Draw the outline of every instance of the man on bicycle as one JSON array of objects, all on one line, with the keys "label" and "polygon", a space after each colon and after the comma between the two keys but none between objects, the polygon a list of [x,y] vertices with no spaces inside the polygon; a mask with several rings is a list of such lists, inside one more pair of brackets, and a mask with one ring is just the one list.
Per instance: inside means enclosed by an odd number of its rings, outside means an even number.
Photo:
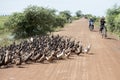
[{"label": "man on bicycle", "polygon": [[100,21],[100,30],[98,31],[103,32],[101,31],[105,28],[105,24],[106,22],[104,17],[102,17]]},{"label": "man on bicycle", "polygon": [[89,27],[94,25],[94,21],[91,17],[89,20]]},{"label": "man on bicycle", "polygon": [[89,20],[89,28],[91,32],[94,28],[94,21],[91,17]]}]

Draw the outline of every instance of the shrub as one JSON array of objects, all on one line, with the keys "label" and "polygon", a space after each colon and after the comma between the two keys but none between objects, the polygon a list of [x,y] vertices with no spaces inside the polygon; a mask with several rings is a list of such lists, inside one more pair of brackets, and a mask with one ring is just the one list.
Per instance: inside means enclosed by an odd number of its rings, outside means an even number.
[{"label": "shrub", "polygon": [[13,29],[13,33],[15,36],[15,38],[23,38],[36,35],[42,34],[46,34],[47,32],[51,32],[53,29],[54,28],[58,26],[62,26],[63,27],[65,23],[65,18],[63,17],[60,16],[62,15],[56,15],[55,13],[56,11],[54,9],[50,9],[36,6],[29,6],[23,11],[25,12],[19,13],[15,13],[9,17],[8,21],[6,21],[4,25],[8,27],[9,29]]}]

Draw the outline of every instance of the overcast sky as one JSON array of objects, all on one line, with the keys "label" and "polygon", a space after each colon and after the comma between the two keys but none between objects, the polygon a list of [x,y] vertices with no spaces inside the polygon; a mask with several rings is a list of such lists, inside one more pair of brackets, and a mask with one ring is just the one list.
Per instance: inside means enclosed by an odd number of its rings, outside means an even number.
[{"label": "overcast sky", "polygon": [[0,0],[0,15],[5,14],[10,14],[14,12],[20,12],[24,10],[24,8],[25,8],[29,5],[35,5],[45,7],[51,8],[55,9],[59,11],[68,10],[72,12],[73,13],[74,13],[79,10],[81,10],[83,14],[92,14],[98,16],[105,16],[106,11],[108,8],[112,8],[113,5],[116,4],[119,6],[120,6],[120,0]]}]

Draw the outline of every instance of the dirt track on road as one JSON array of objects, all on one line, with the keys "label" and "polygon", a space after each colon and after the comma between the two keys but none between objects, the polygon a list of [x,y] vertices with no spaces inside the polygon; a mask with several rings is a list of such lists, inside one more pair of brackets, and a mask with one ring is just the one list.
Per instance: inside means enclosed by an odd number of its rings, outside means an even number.
[{"label": "dirt track on road", "polygon": [[67,24],[66,27],[57,32],[53,33],[71,37],[74,39],[82,41],[84,45],[85,45],[90,42],[92,45],[92,46],[91,50],[89,54],[81,54],[80,56],[74,55],[69,59],[56,61],[55,63],[43,64],[39,63],[24,65],[24,67],[23,68],[19,68],[13,67],[15,68],[0,69],[0,80],[120,80],[120,41],[118,40],[117,40],[111,36],[108,36],[108,39],[102,39],[99,33],[97,28],[95,28],[95,30],[91,32],[88,28],[88,22],[86,19],[82,18],[82,19],[75,21],[72,23],[71,24]]}]

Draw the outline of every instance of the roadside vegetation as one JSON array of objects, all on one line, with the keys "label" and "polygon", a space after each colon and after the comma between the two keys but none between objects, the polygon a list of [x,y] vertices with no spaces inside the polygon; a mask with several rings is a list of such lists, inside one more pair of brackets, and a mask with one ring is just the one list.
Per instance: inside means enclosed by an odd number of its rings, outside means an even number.
[{"label": "roadside vegetation", "polygon": [[70,11],[68,10],[62,11],[58,13],[57,14],[57,10],[48,8],[41,7],[33,5],[31,5],[26,8],[25,8],[23,12],[16,12],[11,15],[7,16],[0,16],[0,40],[1,40],[0,44],[1,46],[6,45],[8,45],[12,43],[12,42],[17,40],[18,42],[21,39],[25,39],[32,36],[39,35],[45,35],[61,28],[64,27],[65,24],[72,23],[73,20],[75,20],[79,19],[83,16],[80,10],[76,12],[76,15],[74,16],[72,16]]},{"label": "roadside vegetation", "polygon": [[109,31],[117,35],[118,35],[119,39],[120,37],[120,6],[114,5],[113,7],[108,9],[107,12],[106,16],[107,22],[107,26]]},{"label": "roadside vegetation", "polygon": [[[114,6],[108,9],[106,13],[105,20],[106,18],[106,24],[107,30],[111,33],[116,34],[114,35],[118,36],[119,40],[120,38],[120,6],[116,5],[114,5]],[[88,19],[91,17],[94,19],[95,23],[96,26],[100,26],[100,22],[99,22],[101,17],[97,17],[90,14],[85,14],[87,15],[83,15]]]},{"label": "roadside vegetation", "polygon": [[[33,6],[31,5],[26,8],[25,8],[23,12],[16,12],[10,15],[0,16],[0,46],[8,45],[14,42],[14,41],[18,41],[18,42],[29,37],[37,35],[44,35],[48,34],[57,30],[57,31],[61,28],[63,28],[65,24],[72,23],[73,20],[77,20],[83,17],[86,17],[84,18],[89,19],[91,16],[94,19],[95,23],[95,25],[99,26],[99,23],[100,17],[95,16],[91,14],[82,14],[82,11],[80,10],[76,11],[75,16],[71,15],[72,13],[68,10],[62,11],[58,13],[57,10],[48,8],[41,7],[33,5]],[[115,6],[107,10],[106,17],[107,23],[107,27],[110,32],[114,33],[120,37],[120,7],[115,5]]]}]

